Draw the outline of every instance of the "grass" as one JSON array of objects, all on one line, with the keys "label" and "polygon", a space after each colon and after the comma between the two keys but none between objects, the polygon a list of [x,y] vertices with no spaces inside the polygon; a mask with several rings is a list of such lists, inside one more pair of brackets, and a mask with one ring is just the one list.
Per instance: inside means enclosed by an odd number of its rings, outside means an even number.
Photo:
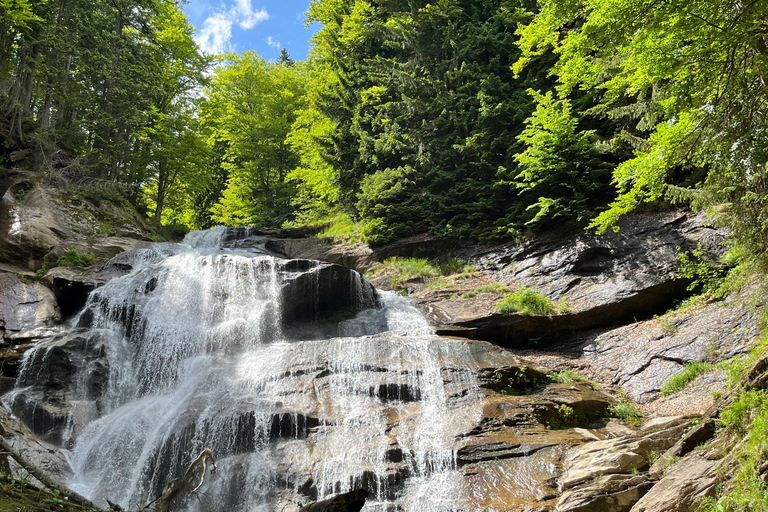
[{"label": "grass", "polygon": [[539,292],[523,286],[521,289],[513,293],[505,295],[503,299],[496,305],[496,311],[503,314],[519,313],[524,315],[539,316],[550,315],[555,312],[555,307],[551,300]]},{"label": "grass", "polygon": [[427,286],[427,290],[430,291],[447,288],[453,285],[451,283],[442,277],[438,278],[430,281]]},{"label": "grass", "polygon": [[317,235],[319,237],[329,237],[338,242],[343,242],[356,243],[362,241],[362,224],[354,221],[347,214],[341,214],[327,219],[323,219],[322,223],[329,223],[331,224]]},{"label": "grass", "polygon": [[493,284],[484,285],[477,288],[476,291],[478,293],[502,293],[508,291],[508,287],[499,283],[491,283]]},{"label": "grass", "polygon": [[553,372],[547,375],[551,382],[567,384],[579,381],[588,383],[596,391],[600,390],[601,388],[600,384],[590,379],[579,375],[573,370],[566,370],[559,372]]},{"label": "grass", "polygon": [[92,265],[98,261],[98,259],[96,255],[89,253],[80,253],[77,248],[71,247],[63,254],[58,258],[57,263],[60,266],[68,267],[83,266],[87,266]]},{"label": "grass", "polygon": [[668,396],[681,391],[689,384],[699,376],[719,369],[725,369],[729,365],[725,362],[715,364],[704,362],[693,362],[685,365],[683,371],[671,377],[661,388],[661,395]]},{"label": "grass", "polygon": [[629,424],[635,425],[639,424],[639,420],[643,415],[639,408],[634,402],[623,401],[608,408],[608,412],[610,416],[620,419]]},{"label": "grass", "polygon": [[390,257],[385,260],[383,264],[370,270],[369,275],[384,272],[392,275],[390,279],[390,287],[397,290],[407,281],[415,279],[426,279],[439,278],[428,283],[428,289],[432,290],[452,285],[442,277],[451,275],[453,279],[467,277],[475,272],[475,267],[461,260],[450,258],[442,262],[439,262],[425,258],[416,258]]},{"label": "grass", "polygon": [[725,428],[738,435],[740,440],[745,435],[745,440],[733,458],[735,465],[731,480],[725,488],[730,492],[718,497],[708,497],[701,501],[699,510],[706,512],[746,512],[768,510],[768,485],[763,481],[760,469],[764,463],[768,440],[768,396],[764,390],[743,391],[738,400],[726,409],[721,416]]},{"label": "grass", "polygon": [[384,270],[396,273],[401,280],[408,280],[416,278],[435,277],[441,274],[439,268],[433,264],[426,258],[406,258],[392,257],[384,260]]}]

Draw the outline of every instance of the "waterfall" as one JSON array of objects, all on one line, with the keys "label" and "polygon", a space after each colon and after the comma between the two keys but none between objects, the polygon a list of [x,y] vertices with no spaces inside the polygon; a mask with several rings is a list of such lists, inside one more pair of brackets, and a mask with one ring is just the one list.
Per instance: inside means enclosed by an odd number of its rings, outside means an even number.
[{"label": "waterfall", "polygon": [[[70,406],[62,418],[50,413],[62,446],[71,447],[73,474],[67,485],[100,504],[110,501],[131,509],[148,502],[204,448],[209,446],[217,458],[218,472],[208,478],[199,496],[183,505],[187,510],[294,510],[304,503],[365,486],[372,494],[364,510],[446,511],[455,509],[463,490],[461,469],[457,467],[455,439],[475,427],[481,417],[477,371],[468,342],[435,337],[423,316],[404,297],[385,291],[376,296],[364,278],[353,271],[316,263],[279,260],[252,248],[223,249],[225,230],[191,233],[183,244],[166,244],[118,257],[109,264],[131,269],[92,293],[84,312],[74,319],[70,332],[27,352],[15,389],[3,402],[20,416],[35,395],[42,372],[60,372],[64,353],[71,367],[72,383],[63,393]],[[296,339],[296,325],[326,322],[333,326],[314,331],[314,339]],[[341,302],[332,305],[324,288],[331,286]],[[338,320],[329,315],[331,305],[344,315]]]}]

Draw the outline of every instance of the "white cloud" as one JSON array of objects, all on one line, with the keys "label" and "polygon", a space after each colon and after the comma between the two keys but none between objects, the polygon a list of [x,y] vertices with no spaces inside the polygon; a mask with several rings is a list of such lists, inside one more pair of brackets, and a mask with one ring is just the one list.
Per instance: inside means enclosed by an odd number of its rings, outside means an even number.
[{"label": "white cloud", "polygon": [[228,16],[229,12],[220,12],[209,17],[203,22],[203,26],[196,35],[195,39],[200,49],[207,53],[221,53],[228,48],[232,30],[233,20]]},{"label": "white cloud", "polygon": [[265,9],[262,9],[258,11],[254,11],[251,4],[251,0],[236,0],[237,6],[233,9],[240,18],[239,23],[240,27],[246,30],[252,29],[255,25],[269,19],[269,15]]},{"label": "white cloud", "polygon": [[271,47],[276,49],[280,49],[282,46],[279,40],[276,40],[270,36],[266,39],[267,44]]},{"label": "white cloud", "polygon": [[222,10],[206,18],[201,28],[196,35],[195,40],[200,48],[207,53],[220,53],[231,50],[230,42],[232,35],[232,27],[236,22],[243,30],[250,30],[256,25],[269,19],[269,15],[265,9],[254,11],[251,4],[251,0],[236,0],[228,9]]}]

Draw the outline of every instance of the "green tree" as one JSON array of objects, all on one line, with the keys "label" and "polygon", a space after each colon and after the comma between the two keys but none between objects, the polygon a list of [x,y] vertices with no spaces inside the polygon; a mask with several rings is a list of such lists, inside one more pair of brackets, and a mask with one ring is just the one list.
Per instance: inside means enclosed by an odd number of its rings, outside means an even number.
[{"label": "green tree", "polygon": [[530,94],[536,103],[536,110],[526,122],[526,127],[517,138],[525,145],[525,150],[515,156],[518,166],[515,172],[519,172],[509,184],[521,190],[521,196],[531,195],[538,198],[537,202],[529,205],[526,209],[535,213],[524,225],[531,225],[558,218],[573,219],[580,221],[587,220],[599,203],[596,199],[603,193],[610,169],[598,158],[590,139],[594,134],[594,130],[578,131],[578,121],[573,115],[570,101],[566,99],[556,100],[551,91],[545,94],[530,89]]},{"label": "green tree", "polygon": [[293,216],[294,207],[291,202],[294,186],[287,178],[288,173],[297,167],[299,159],[286,139],[298,111],[303,107],[305,79],[300,66],[285,66],[268,63],[254,52],[246,52],[240,55],[228,55],[226,64],[218,69],[207,92],[208,98],[203,116],[204,122],[213,129],[213,140],[222,142],[226,148],[222,164],[228,175],[228,182],[221,198],[211,209],[214,221],[229,225],[255,225],[278,226]]},{"label": "green tree", "polygon": [[[749,247],[754,254],[764,254],[768,241],[768,215],[764,199],[766,190],[766,116],[762,114],[768,107],[768,52],[765,29],[768,18],[767,2],[722,2],[713,0],[665,1],[580,0],[569,2],[543,0],[533,21],[519,29],[522,58],[514,65],[517,72],[550,50],[559,56],[554,68],[562,97],[578,89],[600,91],[600,112],[622,121],[632,136],[642,135],[641,140],[635,140],[633,157],[616,167],[613,177],[619,195],[609,209],[598,216],[591,225],[602,231],[613,225],[621,215],[644,203],[658,200],[666,194],[676,199],[695,199],[701,204],[724,203],[727,207],[723,221],[731,226],[738,242]],[[624,115],[634,110],[645,115]]]}]

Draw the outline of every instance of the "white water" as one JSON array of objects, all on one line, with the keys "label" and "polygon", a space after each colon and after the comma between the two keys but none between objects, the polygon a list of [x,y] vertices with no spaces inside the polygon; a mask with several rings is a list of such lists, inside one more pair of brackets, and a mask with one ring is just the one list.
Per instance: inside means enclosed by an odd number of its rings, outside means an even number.
[{"label": "white water", "polygon": [[[312,501],[306,489],[314,486],[318,499],[364,486],[373,492],[365,510],[384,510],[393,503],[409,511],[451,511],[463,493],[453,443],[456,436],[469,431],[479,420],[478,408],[452,406],[448,396],[469,392],[469,404],[478,389],[468,344],[434,337],[426,321],[407,300],[393,293],[381,293],[382,308],[364,311],[337,326],[341,337],[325,340],[286,342],[280,320],[281,262],[268,256],[216,249],[224,235],[214,230],[188,237],[188,247],[163,247],[141,252],[133,261],[134,271],[113,280],[93,294],[88,305],[96,312],[91,329],[105,345],[109,369],[108,389],[96,403],[78,395],[74,397],[98,412],[98,419],[79,425],[73,414],[68,432],[74,445],[71,460],[76,475],[67,484],[100,504],[108,500],[133,509],[155,497],[170,478],[181,475],[191,460],[205,447],[213,449],[219,468],[200,491],[201,499],[187,502],[187,509],[274,510],[289,500]],[[354,276],[349,293],[363,294],[362,278]],[[25,364],[22,372],[36,371]]]}]

